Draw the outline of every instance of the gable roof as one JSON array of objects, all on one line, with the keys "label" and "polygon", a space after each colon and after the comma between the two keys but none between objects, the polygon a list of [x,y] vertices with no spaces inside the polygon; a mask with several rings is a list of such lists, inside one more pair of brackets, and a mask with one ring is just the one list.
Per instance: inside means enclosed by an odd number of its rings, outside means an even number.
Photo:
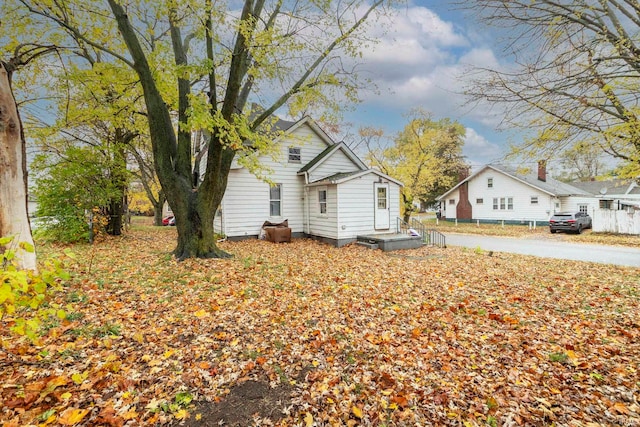
[{"label": "gable roof", "polygon": [[592,194],[584,190],[563,182],[547,177],[546,181],[539,180],[536,172],[531,172],[523,174],[512,168],[504,165],[496,164],[488,164],[477,171],[440,196],[435,199],[441,200],[454,191],[465,182],[472,180],[478,175],[488,169],[493,170],[531,187],[555,197],[568,196],[592,196]]},{"label": "gable roof", "polygon": [[360,170],[366,170],[367,167],[343,141],[342,142],[329,146],[308,163],[299,170],[298,174],[312,171],[318,167],[340,149]]},{"label": "gable roof", "polygon": [[626,180],[610,180],[608,181],[588,181],[571,183],[573,185],[586,191],[594,195],[611,195],[638,194],[638,186],[634,181]]},{"label": "gable roof", "polygon": [[306,124],[308,126],[314,131],[323,142],[329,146],[336,144],[329,135],[309,116],[305,116],[299,120],[295,121],[291,121],[283,120],[278,118],[275,124],[276,129],[283,131],[286,134],[290,134],[294,132],[299,128]]},{"label": "gable roof", "polygon": [[403,188],[403,183],[383,173],[376,169],[371,168],[365,170],[350,172],[342,173],[338,173],[324,178],[318,181],[308,184],[310,186],[324,185],[331,184],[339,184],[364,176],[368,174],[372,173],[382,178],[392,182]]}]

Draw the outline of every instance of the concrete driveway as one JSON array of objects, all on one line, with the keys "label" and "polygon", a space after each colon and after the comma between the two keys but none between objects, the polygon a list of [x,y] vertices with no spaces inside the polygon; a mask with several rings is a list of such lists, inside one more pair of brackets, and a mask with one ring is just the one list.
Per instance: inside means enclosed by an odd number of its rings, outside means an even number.
[{"label": "concrete driveway", "polygon": [[640,248],[586,244],[580,244],[564,242],[555,239],[541,238],[516,238],[498,237],[463,234],[446,233],[446,244],[452,246],[459,246],[471,248],[480,248],[487,251],[504,252],[551,258],[584,261],[625,266],[640,267]]}]

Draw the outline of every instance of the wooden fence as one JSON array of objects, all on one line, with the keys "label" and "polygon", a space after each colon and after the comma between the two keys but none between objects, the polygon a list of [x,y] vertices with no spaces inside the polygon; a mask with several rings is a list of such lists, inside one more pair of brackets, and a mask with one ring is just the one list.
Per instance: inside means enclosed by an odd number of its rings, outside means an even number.
[{"label": "wooden fence", "polygon": [[640,211],[636,210],[631,212],[624,210],[618,210],[596,209],[593,213],[593,232],[606,232],[622,234],[640,235]]}]

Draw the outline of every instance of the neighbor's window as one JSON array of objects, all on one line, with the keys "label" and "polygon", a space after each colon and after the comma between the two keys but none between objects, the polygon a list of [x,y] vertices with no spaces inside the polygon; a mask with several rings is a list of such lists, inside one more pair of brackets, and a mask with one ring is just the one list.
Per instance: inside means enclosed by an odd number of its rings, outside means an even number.
[{"label": "neighbor's window", "polygon": [[538,203],[538,196],[531,196],[530,203],[533,205],[537,205]]},{"label": "neighbor's window", "polygon": [[450,205],[454,205],[455,203],[455,199],[449,199],[449,203]]},{"label": "neighbor's window", "polygon": [[588,205],[586,204],[580,204],[579,207],[579,212],[581,212],[587,214],[588,212]]},{"label": "neighbor's window", "polygon": [[387,209],[387,187],[382,187],[382,186],[377,188],[377,205],[378,209]]},{"label": "neighbor's window", "polygon": [[282,184],[276,184],[270,187],[270,216],[274,217],[275,216],[281,216],[281,210],[282,188]]},{"label": "neighbor's window", "polygon": [[488,178],[487,181],[487,187],[489,188],[493,188],[493,178]]},{"label": "neighbor's window", "polygon": [[476,204],[483,204],[483,199],[481,198],[477,198],[476,200]]},{"label": "neighbor's window", "polygon": [[612,209],[612,200],[601,200],[600,199],[599,204],[600,209]]},{"label": "neighbor's window", "polygon": [[513,210],[513,197],[508,197],[507,200],[507,209],[509,210]]},{"label": "neighbor's window", "polygon": [[327,189],[325,188],[320,188],[322,189],[318,189],[318,194],[319,210],[320,214],[326,214],[327,212]]},{"label": "neighbor's window", "polygon": [[291,163],[301,163],[301,148],[299,147],[289,147],[288,150],[288,162]]},{"label": "neighbor's window", "polygon": [[493,198],[493,210],[498,210],[498,198]]}]

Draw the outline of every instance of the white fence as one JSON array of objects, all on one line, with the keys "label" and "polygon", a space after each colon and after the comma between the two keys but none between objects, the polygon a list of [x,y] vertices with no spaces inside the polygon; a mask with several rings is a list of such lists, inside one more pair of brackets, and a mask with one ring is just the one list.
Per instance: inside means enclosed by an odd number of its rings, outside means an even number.
[{"label": "white fence", "polygon": [[632,212],[628,212],[625,210],[618,210],[596,209],[593,213],[593,232],[606,232],[623,234],[640,235],[640,211],[636,210]]}]

